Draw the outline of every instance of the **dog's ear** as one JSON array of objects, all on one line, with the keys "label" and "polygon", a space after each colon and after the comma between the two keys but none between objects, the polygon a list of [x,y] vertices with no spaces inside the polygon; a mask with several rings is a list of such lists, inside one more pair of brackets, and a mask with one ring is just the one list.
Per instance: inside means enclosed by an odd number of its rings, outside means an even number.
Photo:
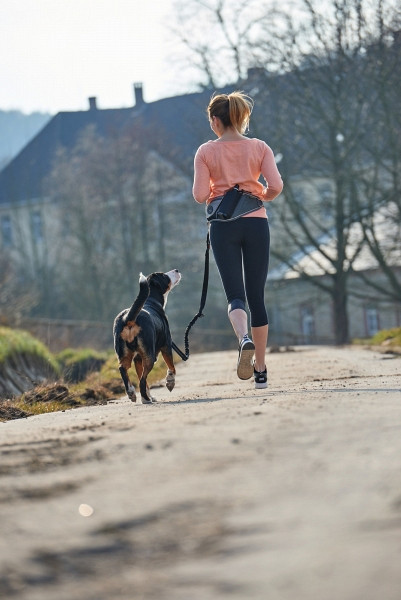
[{"label": "dog's ear", "polygon": [[162,272],[158,272],[150,275],[148,278],[149,285],[151,285],[158,288],[163,292],[161,293],[165,293],[168,288],[170,284],[170,280],[169,277]]},{"label": "dog's ear", "polygon": [[149,284],[150,285],[158,287],[160,287],[160,277],[161,273],[152,273],[146,277]]},{"label": "dog's ear", "polygon": [[150,273],[146,278],[148,282],[149,286],[152,285],[156,285],[156,273]]}]

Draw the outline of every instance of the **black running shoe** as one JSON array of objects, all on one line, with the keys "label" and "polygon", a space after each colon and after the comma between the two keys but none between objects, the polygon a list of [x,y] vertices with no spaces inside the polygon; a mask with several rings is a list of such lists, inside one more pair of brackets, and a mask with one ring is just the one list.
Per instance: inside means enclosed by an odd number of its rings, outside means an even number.
[{"label": "black running shoe", "polygon": [[246,380],[251,378],[253,373],[253,367],[252,360],[254,353],[255,347],[252,341],[246,334],[240,343],[239,348],[239,353],[237,367],[237,374],[239,379]]},{"label": "black running shoe", "polygon": [[254,371],[253,376],[254,374],[255,389],[263,389],[268,387],[267,378],[267,369],[261,372],[259,372],[254,369]]}]

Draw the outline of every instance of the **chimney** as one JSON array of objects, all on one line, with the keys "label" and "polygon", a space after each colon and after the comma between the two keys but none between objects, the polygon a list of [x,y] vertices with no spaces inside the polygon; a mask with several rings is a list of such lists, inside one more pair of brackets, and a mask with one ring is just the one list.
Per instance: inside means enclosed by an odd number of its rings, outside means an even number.
[{"label": "chimney", "polygon": [[134,83],[134,87],[135,107],[139,107],[144,104],[142,83],[140,82],[136,82],[138,83]]},{"label": "chimney", "polygon": [[97,98],[95,97],[89,97],[89,109],[90,111],[95,110],[97,110]]}]

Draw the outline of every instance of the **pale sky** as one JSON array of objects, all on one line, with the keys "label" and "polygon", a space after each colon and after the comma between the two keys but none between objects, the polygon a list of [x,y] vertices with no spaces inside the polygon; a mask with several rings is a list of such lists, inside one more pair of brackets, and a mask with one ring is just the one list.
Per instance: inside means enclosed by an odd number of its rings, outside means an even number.
[{"label": "pale sky", "polygon": [[177,73],[176,65],[172,64],[173,46],[167,25],[172,21],[173,0],[0,0],[0,110],[18,109],[26,113],[37,111],[55,113],[65,110],[87,110],[89,96],[97,96],[98,108],[116,108],[133,105],[133,82],[142,82],[144,87],[144,100],[150,101],[184,92],[186,84]]}]

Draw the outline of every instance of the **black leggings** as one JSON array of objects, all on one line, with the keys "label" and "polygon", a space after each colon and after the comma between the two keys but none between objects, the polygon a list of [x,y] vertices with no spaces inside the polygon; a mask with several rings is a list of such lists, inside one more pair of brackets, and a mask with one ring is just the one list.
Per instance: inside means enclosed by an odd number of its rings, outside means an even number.
[{"label": "black leggings", "polygon": [[245,300],[247,300],[251,317],[251,327],[258,327],[268,324],[268,318],[264,300],[264,289],[268,272],[270,237],[268,219],[256,217],[243,217],[230,222],[221,222],[215,221],[211,223],[210,232],[211,245],[227,299],[229,312],[237,308],[245,309]]}]

